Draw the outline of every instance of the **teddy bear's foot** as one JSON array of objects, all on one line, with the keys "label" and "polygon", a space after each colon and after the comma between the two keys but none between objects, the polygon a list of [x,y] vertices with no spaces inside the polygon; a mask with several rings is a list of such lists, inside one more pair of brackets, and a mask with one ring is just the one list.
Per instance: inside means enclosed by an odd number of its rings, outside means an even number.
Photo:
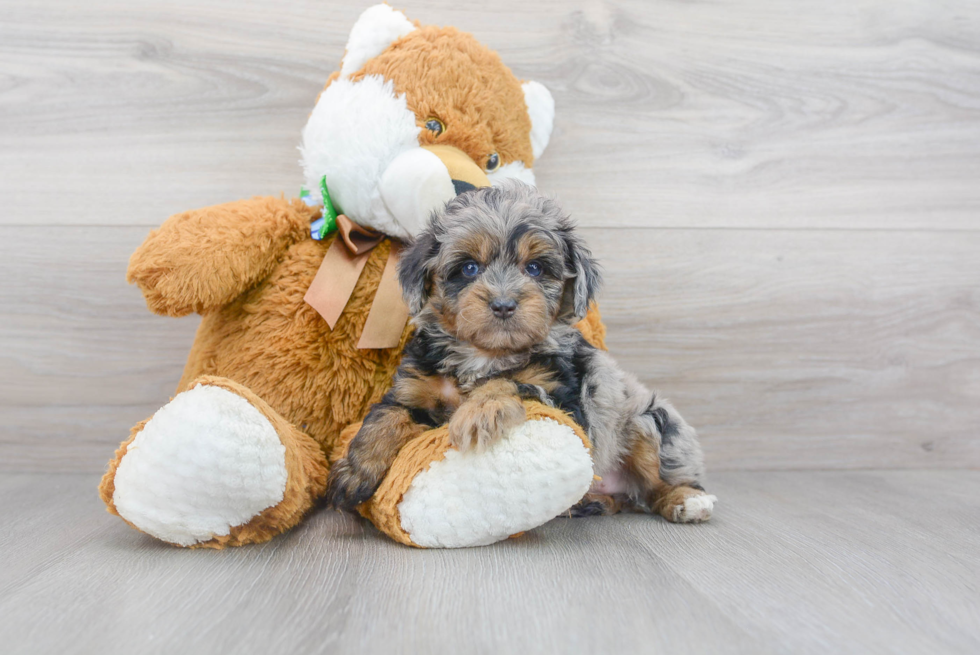
[{"label": "teddy bear's foot", "polygon": [[430,547],[456,547],[486,545],[539,526],[566,511],[586,493],[593,479],[593,467],[588,451],[572,429],[549,418],[527,421],[511,431],[482,452],[449,450],[441,461],[434,462],[414,479],[399,506],[402,526],[415,544]]},{"label": "teddy bear's foot", "polygon": [[[594,478],[588,439],[564,412],[533,402],[525,402],[527,420],[482,450],[459,451],[452,448],[448,426],[442,426],[423,433],[403,447],[387,476],[371,499],[358,507],[358,511],[389,537],[411,546],[452,548],[487,545],[539,526],[565,512],[587,492]],[[337,456],[342,457],[360,425],[352,425],[343,431]]]},{"label": "teddy bear's foot", "polygon": [[225,378],[203,377],[134,429],[130,439],[119,448],[99,489],[108,508],[134,527],[157,538],[181,546],[220,547],[265,541],[296,524],[324,490],[327,468],[325,459],[316,443],[285,420],[249,390]]}]

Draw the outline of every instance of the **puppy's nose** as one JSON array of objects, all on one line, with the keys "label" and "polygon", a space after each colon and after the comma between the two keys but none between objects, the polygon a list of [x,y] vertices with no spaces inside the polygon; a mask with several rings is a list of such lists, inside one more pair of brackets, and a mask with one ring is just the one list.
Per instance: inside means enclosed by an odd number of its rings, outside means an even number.
[{"label": "puppy's nose", "polygon": [[502,319],[510,318],[516,311],[518,304],[515,299],[507,298],[497,298],[490,303],[490,307],[495,316]]}]

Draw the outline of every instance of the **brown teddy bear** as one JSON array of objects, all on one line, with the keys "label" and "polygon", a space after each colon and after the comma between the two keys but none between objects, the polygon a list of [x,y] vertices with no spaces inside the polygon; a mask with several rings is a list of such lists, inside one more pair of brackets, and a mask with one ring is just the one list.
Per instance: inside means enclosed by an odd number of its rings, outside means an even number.
[{"label": "brown teddy bear", "polygon": [[[385,394],[411,329],[394,274],[401,241],[422,229],[429,214],[458,193],[513,177],[534,184],[532,166],[550,138],[554,107],[548,90],[534,82],[521,83],[492,51],[457,29],[418,25],[384,4],[366,9],[352,29],[340,70],[331,75],[304,130],[301,153],[308,194],[305,200],[259,197],[177,214],[150,235],[130,259],[128,280],[140,287],[151,311],[172,317],[197,312],[203,317],[174,398],[150,418],[136,425],[116,453],[99,488],[107,509],[138,529],[175,545],[213,548],[265,541],[297,524],[323,494],[329,463],[339,458],[368,408]],[[451,451],[444,427],[424,434],[406,446],[380,489],[360,510],[384,532],[403,543],[421,546],[466,546],[490,543],[546,522],[578,501],[593,481],[586,437],[564,413],[541,405],[528,404],[528,422],[484,453]],[[602,348],[604,329],[595,308],[579,325],[586,337]]]}]

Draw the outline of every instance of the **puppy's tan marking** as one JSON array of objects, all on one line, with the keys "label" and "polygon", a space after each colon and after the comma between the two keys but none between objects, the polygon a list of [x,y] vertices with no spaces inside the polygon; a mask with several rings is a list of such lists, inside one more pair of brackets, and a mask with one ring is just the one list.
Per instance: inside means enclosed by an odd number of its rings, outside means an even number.
[{"label": "puppy's tan marking", "polygon": [[400,378],[394,386],[395,398],[399,403],[408,407],[418,408],[432,411],[444,408],[451,412],[461,404],[461,398],[458,386],[449,377],[417,375],[417,377],[408,377]]},{"label": "puppy's tan marking", "polygon": [[[493,297],[492,293],[482,281],[476,281],[469,285],[460,295],[457,300],[458,311],[451,319],[447,316],[446,324],[451,321],[456,327],[457,333],[462,340],[472,342],[484,348],[493,348],[497,347],[481,338],[496,321],[489,307],[489,303]],[[448,302],[447,306],[444,314],[448,313]]]},{"label": "puppy's tan marking", "polygon": [[545,339],[553,323],[548,304],[539,287],[532,282],[527,282],[518,295],[519,303],[516,313],[503,323],[496,319],[489,307],[489,302],[497,295],[480,280],[472,284],[461,293],[457,301],[458,312],[453,316],[446,302],[441,315],[443,327],[455,326],[458,337],[488,351],[511,352],[524,349]]},{"label": "puppy's tan marking", "polygon": [[534,385],[540,387],[549,393],[557,389],[558,383],[555,377],[555,372],[543,366],[534,364],[518,371],[512,375],[515,382],[522,384]]},{"label": "puppy's tan marking", "polygon": [[516,249],[517,258],[523,265],[536,258],[546,255],[555,253],[555,244],[550,240],[534,232],[522,235],[518,241]]},{"label": "puppy's tan marking", "polygon": [[687,485],[670,485],[660,478],[660,462],[657,446],[643,438],[636,438],[625,462],[628,471],[640,479],[644,487],[648,489],[647,503],[650,509],[658,513],[667,520],[673,522],[696,522],[710,518],[710,509],[704,517],[687,517],[685,510],[685,504],[688,499],[697,496],[708,496],[704,491]]},{"label": "puppy's tan marking", "polygon": [[362,432],[371,431],[386,435],[386,439],[366,439],[360,440],[355,437],[355,441],[352,445],[360,466],[377,475],[384,475],[401,446],[422,432],[423,428],[412,420],[407,409],[395,406],[379,408],[377,419],[362,428]]},{"label": "puppy's tan marking", "polygon": [[527,344],[521,343],[523,347],[544,340],[547,336],[553,323],[553,318],[550,313],[547,301],[536,284],[528,282],[522,292],[520,298],[520,303],[517,314],[510,320],[517,320],[509,333],[515,337],[519,336]]},{"label": "puppy's tan marking", "polygon": [[461,237],[458,243],[454,244],[454,250],[465,253],[470,257],[482,264],[488,263],[495,255],[499,246],[498,239],[488,232],[474,232]]},{"label": "puppy's tan marking", "polygon": [[375,406],[350,445],[347,456],[332,467],[328,483],[327,496],[333,506],[350,510],[369,499],[388,471],[402,447],[425,430],[423,426],[415,423],[406,408],[395,406]]},{"label": "puppy's tan marking", "polygon": [[492,379],[471,392],[466,399],[451,417],[448,425],[450,439],[453,446],[463,452],[472,446],[482,451],[509,430],[523,423],[526,418],[524,407],[517,393],[517,386],[510,380]]},{"label": "puppy's tan marking", "polygon": [[456,318],[456,313],[451,307],[444,297],[440,285],[432,289],[432,294],[429,303],[432,314],[436,317],[441,328],[450,334],[458,334]]}]

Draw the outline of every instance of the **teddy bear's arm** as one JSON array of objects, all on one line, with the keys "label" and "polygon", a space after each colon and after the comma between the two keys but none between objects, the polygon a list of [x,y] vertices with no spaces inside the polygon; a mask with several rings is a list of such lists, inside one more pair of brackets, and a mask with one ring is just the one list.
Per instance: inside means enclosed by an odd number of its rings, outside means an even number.
[{"label": "teddy bear's arm", "polygon": [[127,280],[140,286],[150,310],[158,314],[181,316],[223,306],[270,273],[279,256],[288,246],[309,235],[309,224],[319,211],[298,200],[289,201],[280,198],[258,197],[175,214],[158,229],[152,232],[130,258]]}]

